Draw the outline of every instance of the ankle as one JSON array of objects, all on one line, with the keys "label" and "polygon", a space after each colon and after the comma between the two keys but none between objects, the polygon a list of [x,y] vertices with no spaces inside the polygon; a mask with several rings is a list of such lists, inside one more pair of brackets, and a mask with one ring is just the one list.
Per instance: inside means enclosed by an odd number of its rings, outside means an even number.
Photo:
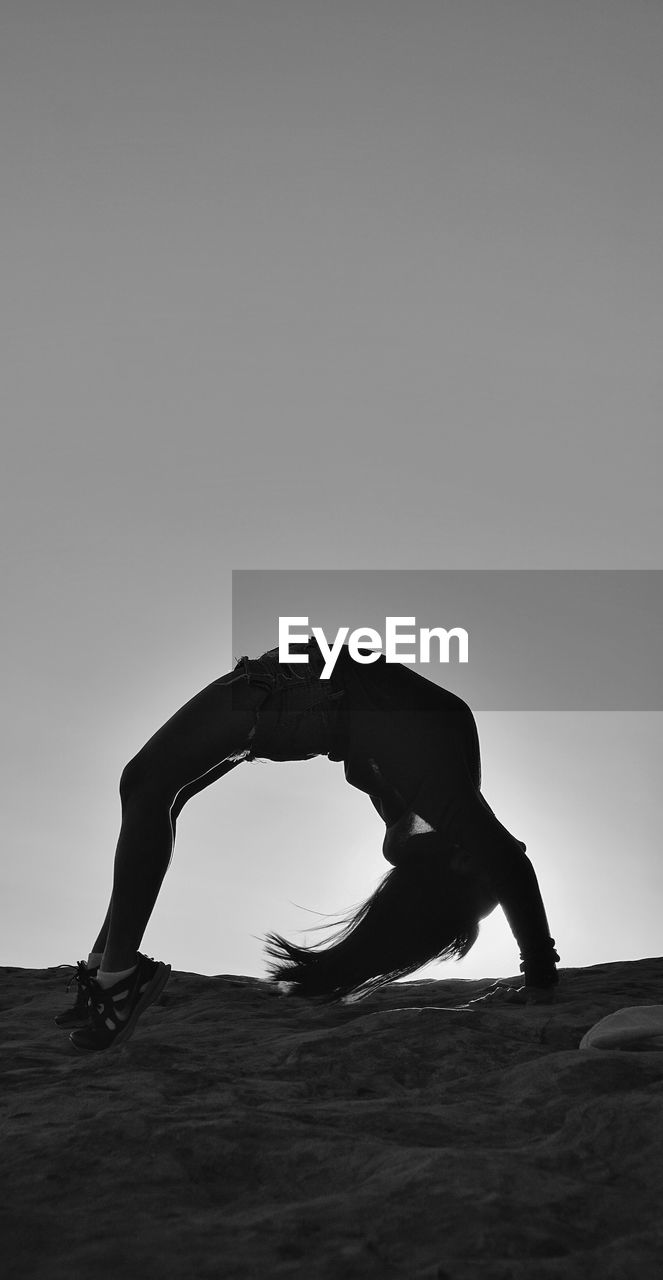
[{"label": "ankle", "polygon": [[113,951],[106,950],[103,954],[99,966],[100,972],[106,973],[115,972],[121,972],[135,967],[138,962],[138,957],[137,952],[122,950]]},{"label": "ankle", "polygon": [[97,982],[102,989],[108,989],[115,986],[119,983],[128,978],[136,971],[137,965],[134,965],[124,970],[114,971],[104,970],[100,969],[97,974]]}]

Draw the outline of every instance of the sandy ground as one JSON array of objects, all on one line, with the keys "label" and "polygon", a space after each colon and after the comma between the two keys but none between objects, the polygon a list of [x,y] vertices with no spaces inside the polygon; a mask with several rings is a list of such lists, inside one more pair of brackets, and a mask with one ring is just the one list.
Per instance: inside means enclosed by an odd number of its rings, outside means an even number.
[{"label": "sandy ground", "polygon": [[637,1280],[663,1274],[663,1051],[577,1049],[583,1034],[599,1019],[624,1005],[655,1004],[663,999],[663,958],[564,971],[555,1006],[458,1008],[487,985],[452,979],[400,983],[363,1002],[339,1006],[314,1005],[279,995],[268,983],[252,978],[174,973],[159,1004],[146,1011],[127,1045],[97,1057],[72,1056],[52,1016],[68,1005],[66,969],[0,969],[2,1160],[0,1210],[1,1258],[6,1279],[72,1280],[132,1277],[185,1280],[272,1277],[342,1280],[363,1277],[454,1280],[566,1277]]}]

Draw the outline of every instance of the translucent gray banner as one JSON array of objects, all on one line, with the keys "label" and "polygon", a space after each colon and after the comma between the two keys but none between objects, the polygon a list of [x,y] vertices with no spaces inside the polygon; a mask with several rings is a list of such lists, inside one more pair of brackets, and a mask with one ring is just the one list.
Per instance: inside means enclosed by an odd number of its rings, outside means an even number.
[{"label": "translucent gray banner", "polygon": [[[372,628],[384,649],[391,633],[391,650],[396,659],[464,698],[476,710],[578,710],[651,711],[663,709],[660,651],[663,632],[663,570],[238,570],[233,572],[233,654],[255,656],[278,645],[287,632],[283,619],[306,619],[288,626],[293,639],[318,627],[330,648],[345,627],[345,641],[353,643],[352,633]],[[426,629],[434,633],[426,654]],[[356,637],[356,642],[365,645],[372,637]]]}]

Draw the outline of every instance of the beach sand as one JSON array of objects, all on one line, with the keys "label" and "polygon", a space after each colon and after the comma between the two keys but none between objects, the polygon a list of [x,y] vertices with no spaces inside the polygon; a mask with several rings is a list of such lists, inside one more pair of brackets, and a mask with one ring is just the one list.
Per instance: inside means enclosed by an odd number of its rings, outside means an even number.
[{"label": "beach sand", "polygon": [[70,969],[0,969],[2,1161],[0,1208],[0,1255],[7,1280],[103,1280],[120,1277],[172,1280],[247,1280],[276,1277],[347,1280],[361,1277],[454,1280],[568,1277],[631,1280],[658,1275],[663,1264],[663,1051],[577,1049],[583,1035],[596,1021],[623,1006],[663,1002],[663,958],[562,970],[558,1001],[551,1006],[458,1008],[491,982],[454,980],[452,963],[440,969],[445,978],[396,984],[359,1003],[332,1006],[286,997],[258,978],[174,973],[159,1003],[145,1012],[127,1045],[99,1056],[74,1056],[52,1017],[73,1000],[64,992]]}]

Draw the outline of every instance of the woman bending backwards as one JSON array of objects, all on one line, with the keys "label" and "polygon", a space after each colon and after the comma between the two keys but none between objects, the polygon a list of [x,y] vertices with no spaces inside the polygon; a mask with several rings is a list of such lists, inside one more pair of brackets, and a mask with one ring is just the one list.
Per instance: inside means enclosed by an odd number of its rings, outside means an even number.
[{"label": "woman bending backwards", "polygon": [[171,968],[138,952],[172,854],[177,816],[190,798],[247,759],[304,760],[321,754],[344,765],[346,781],[368,794],[387,827],[382,852],[392,868],[374,893],[332,940],[318,947],[297,947],[276,934],[267,938],[272,977],[304,996],[335,998],[366,993],[437,958],[466,955],[478,937],[479,922],[500,904],[520,949],[524,986],[497,990],[498,998],[519,1002],[552,1000],[557,981],[556,953],[535,873],[523,846],[499,822],[481,794],[479,745],[474,716],[462,700],[406,667],[378,657],[368,664],[355,661],[343,647],[329,681],[319,678],[325,662],[315,639],[290,646],[307,661],[280,664],[276,648],[255,659],[241,658],[232,672],[213,682],[175,714],[124,769],[120,784],[122,823],[115,858],[112,897],[104,923],[87,960],[77,966],[78,992],[75,1007],[55,1018],[79,1052],[101,1051],[128,1040],[140,1015],[165,988]]}]

